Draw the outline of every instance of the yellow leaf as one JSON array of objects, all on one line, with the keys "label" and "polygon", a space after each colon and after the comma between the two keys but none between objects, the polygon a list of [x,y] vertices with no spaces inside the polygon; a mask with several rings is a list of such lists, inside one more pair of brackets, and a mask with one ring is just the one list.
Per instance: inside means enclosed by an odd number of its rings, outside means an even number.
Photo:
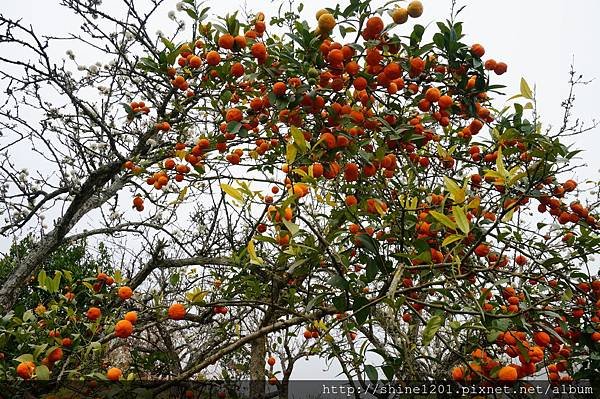
[{"label": "yellow leaf", "polygon": [[455,234],[452,234],[445,238],[443,242],[442,241],[442,246],[447,246],[451,244],[464,238],[464,236]]},{"label": "yellow leaf", "polygon": [[478,209],[480,205],[481,201],[480,197],[476,197],[472,199],[467,206],[467,209]]},{"label": "yellow leaf", "polygon": [[429,213],[438,221],[443,224],[447,227],[451,229],[455,230],[457,226],[455,222],[453,222],[450,218],[443,214],[436,211],[430,211]]},{"label": "yellow leaf", "polygon": [[289,129],[294,140],[294,142],[302,152],[308,151],[307,150],[307,143],[305,139],[304,135],[300,129],[294,126]]},{"label": "yellow leaf", "polygon": [[493,178],[497,180],[504,180],[504,176],[503,176],[499,173],[496,171],[491,170],[487,170],[485,173],[484,177],[487,178]]},{"label": "yellow leaf", "polygon": [[297,147],[292,143],[288,143],[286,147],[286,160],[288,164],[292,164],[295,161],[297,153]]},{"label": "yellow leaf", "polygon": [[381,216],[385,215],[386,211],[383,208],[381,204],[377,199],[375,202],[374,200],[374,204],[377,211]]},{"label": "yellow leaf", "polygon": [[455,203],[460,203],[464,202],[466,197],[466,193],[464,189],[459,186],[455,181],[451,179],[446,176],[444,176],[445,185],[446,189],[450,194],[451,198],[453,199]]},{"label": "yellow leaf", "polygon": [[223,191],[227,194],[234,198],[236,200],[240,202],[243,202],[243,196],[240,191],[234,188],[227,184],[223,183],[220,186],[222,190]]},{"label": "yellow leaf", "polygon": [[503,218],[502,220],[503,222],[507,222],[511,220],[512,220],[514,213],[516,208],[513,208],[509,210]]},{"label": "yellow leaf", "polygon": [[455,220],[458,227],[463,233],[468,234],[470,230],[470,224],[465,212],[463,208],[459,206],[453,206],[453,215]]},{"label": "yellow leaf", "polygon": [[189,302],[193,303],[202,302],[205,298],[208,293],[207,291],[204,291],[199,288],[195,288],[187,293],[186,294],[186,298]]},{"label": "yellow leaf", "polygon": [[296,168],[292,170],[292,172],[299,175],[303,177],[306,177],[307,175],[307,173],[301,169],[297,168]]},{"label": "yellow leaf", "polygon": [[505,167],[503,159],[502,149],[503,148],[499,147],[497,152],[497,156],[496,163],[498,173],[502,176],[504,181],[508,177],[508,173]]},{"label": "yellow leaf", "polygon": [[181,159],[185,159],[186,155],[187,155],[187,151],[185,150],[180,150],[176,151],[176,157],[180,158]]},{"label": "yellow leaf", "polygon": [[522,96],[528,99],[533,99],[533,94],[531,89],[528,84],[524,78],[521,78],[520,87],[520,91]]},{"label": "yellow leaf", "polygon": [[247,245],[247,250],[252,264],[261,265],[265,262],[259,257],[258,257],[256,253],[254,243],[252,238]]},{"label": "yellow leaf", "polygon": [[182,202],[185,198],[187,194],[189,186],[186,186],[182,189],[181,189],[176,200],[170,203],[172,205],[174,205]]}]

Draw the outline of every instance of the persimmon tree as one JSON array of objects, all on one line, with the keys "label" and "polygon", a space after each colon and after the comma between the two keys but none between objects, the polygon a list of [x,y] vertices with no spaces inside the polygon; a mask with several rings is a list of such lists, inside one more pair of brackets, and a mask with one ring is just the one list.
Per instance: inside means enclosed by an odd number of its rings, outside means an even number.
[{"label": "persimmon tree", "polygon": [[[555,382],[592,378],[600,369],[600,284],[591,257],[600,247],[594,186],[574,181],[577,151],[565,144],[566,138],[593,129],[571,121],[575,87],[584,82],[572,72],[563,126],[546,130],[537,114],[535,94],[524,79],[519,93],[502,105],[502,77],[508,66],[489,57],[482,45],[468,41],[454,6],[449,19],[427,28],[415,22],[423,13],[422,3],[350,1],[318,12],[315,20],[303,21],[301,4],[286,3],[275,16],[246,12],[217,17],[193,0],[179,2],[172,32],[153,34],[150,25],[163,19],[161,1],[124,1],[118,14],[100,2],[64,0],[60,3],[81,19],[82,33],[45,37],[23,22],[0,16],[0,74],[5,95],[0,111],[3,235],[16,243],[3,263],[0,305],[3,309],[0,368],[5,379],[48,379],[55,382],[84,379],[155,381],[155,393],[200,377],[230,381],[252,379],[251,397],[265,396],[267,380],[283,398],[296,360],[314,356],[338,364],[350,382],[362,385],[381,379],[395,381],[450,378],[465,384],[491,383],[510,384],[535,376]],[[79,276],[48,261],[77,245],[91,253],[102,245],[111,257],[91,275]],[[75,50],[57,58],[52,49],[65,41],[96,55],[99,64],[82,65]],[[35,289],[39,304],[20,307],[18,293]]]}]

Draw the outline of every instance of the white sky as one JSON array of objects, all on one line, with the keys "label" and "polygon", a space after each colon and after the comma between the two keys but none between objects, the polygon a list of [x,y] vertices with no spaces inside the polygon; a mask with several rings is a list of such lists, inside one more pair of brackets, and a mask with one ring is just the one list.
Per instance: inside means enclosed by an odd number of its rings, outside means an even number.
[{"label": "white sky", "polygon": [[[458,19],[464,22],[463,32],[467,34],[465,40],[468,44],[479,42],[486,48],[486,56],[508,63],[508,72],[495,81],[507,85],[506,94],[517,94],[520,77],[524,77],[531,85],[537,88],[538,108],[545,125],[551,124],[558,125],[562,117],[560,103],[567,96],[569,67],[574,56],[576,70],[588,79],[600,78],[597,39],[600,35],[600,25],[597,19],[600,14],[600,2],[596,0],[561,1],[555,0],[537,1],[511,0],[493,1],[471,0],[458,3],[467,6]],[[0,13],[12,17],[19,17],[42,32],[56,34],[79,31],[79,24],[71,13],[66,13],[58,6],[59,0],[22,0],[16,1],[0,0]],[[576,139],[576,147],[586,150],[581,156],[587,167],[579,171],[577,177],[597,180],[600,167],[600,158],[595,153],[600,143],[597,130]],[[581,87],[577,93],[574,116],[586,121],[600,118],[600,110],[597,105],[600,88],[600,80],[595,80],[589,86]],[[448,18],[451,0],[424,0],[425,14],[416,21],[423,25]],[[312,360],[308,362],[300,360],[294,372],[294,377],[299,379],[334,378],[338,371],[337,367],[321,373],[315,371],[323,368],[323,364]],[[206,5],[212,7],[211,15],[224,15],[241,7],[245,3],[241,1],[207,0]],[[317,9],[336,6],[336,1],[312,1],[305,1],[304,14],[309,23],[315,24],[314,15]],[[247,9],[266,12],[267,19],[274,14],[279,3],[256,0],[246,0]],[[176,0],[168,0],[166,4],[173,5],[164,10],[164,24],[172,24],[165,15],[169,9],[175,9]],[[399,32],[407,33],[416,20],[410,20],[408,24],[400,28]],[[433,25],[428,28],[433,32],[438,28]],[[119,4],[114,0],[105,0],[105,2]],[[63,48],[56,54],[64,54]],[[145,0],[135,0],[141,4]]]}]

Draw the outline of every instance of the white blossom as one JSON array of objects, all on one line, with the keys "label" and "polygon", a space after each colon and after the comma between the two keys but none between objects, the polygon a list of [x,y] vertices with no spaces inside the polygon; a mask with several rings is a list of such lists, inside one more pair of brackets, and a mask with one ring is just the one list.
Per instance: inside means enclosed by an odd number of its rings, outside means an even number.
[{"label": "white blossom", "polygon": [[74,60],[75,56],[74,52],[70,49],[66,51],[66,55],[72,60]]},{"label": "white blossom", "polygon": [[178,2],[176,5],[177,12],[178,11],[183,11],[184,7],[184,3],[182,2]]},{"label": "white blossom", "polygon": [[168,16],[171,20],[175,20],[175,11],[172,10],[168,12]]}]

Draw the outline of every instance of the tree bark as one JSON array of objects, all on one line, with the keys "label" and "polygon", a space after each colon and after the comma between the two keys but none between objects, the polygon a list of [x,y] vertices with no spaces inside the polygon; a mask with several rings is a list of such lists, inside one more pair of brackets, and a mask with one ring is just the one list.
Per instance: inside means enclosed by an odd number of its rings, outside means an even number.
[{"label": "tree bark", "polygon": [[250,377],[250,399],[259,399],[264,398],[266,389],[265,378],[265,367],[266,345],[266,335],[263,335],[254,340],[251,345],[251,354],[249,367]]}]

